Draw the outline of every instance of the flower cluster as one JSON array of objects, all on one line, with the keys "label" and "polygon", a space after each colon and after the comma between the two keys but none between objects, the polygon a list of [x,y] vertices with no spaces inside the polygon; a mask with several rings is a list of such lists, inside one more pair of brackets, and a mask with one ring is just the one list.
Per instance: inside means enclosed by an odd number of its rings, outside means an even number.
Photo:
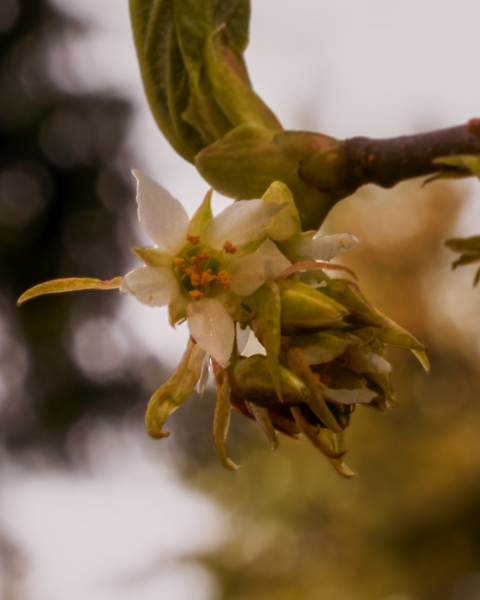
[{"label": "flower cluster", "polygon": [[[324,273],[325,269],[341,268],[327,261],[356,246],[357,240],[351,233],[320,237],[314,231],[302,232],[299,215],[289,189],[280,182],[274,182],[260,200],[237,201],[215,217],[212,213],[210,191],[193,217],[189,219],[182,205],[164,189],[138,170],[133,170],[137,183],[138,219],[156,247],[133,249],[145,265],[123,276],[107,281],[88,279],[63,279],[40,284],[25,293],[18,302],[43,294],[84,289],[108,289],[117,288],[151,307],[168,305],[171,326],[187,319],[191,336],[186,352],[174,375],[151,397],[146,414],[146,428],[151,437],[160,438],[169,434],[162,430],[167,417],[185,401],[195,388],[203,389],[212,364],[217,388],[217,404],[214,421],[215,443],[222,463],[231,470],[237,467],[227,456],[225,446],[232,406],[261,425],[274,446],[277,442],[277,431],[294,436],[304,433],[342,476],[352,475],[341,459],[344,453],[343,432],[356,405],[365,404],[380,409],[393,405],[388,375],[390,366],[383,356],[385,343],[410,348],[427,368],[424,347],[407,332],[370,306],[355,283],[344,279],[331,279]],[[257,343],[259,352],[248,357],[242,355],[248,337]]]}]

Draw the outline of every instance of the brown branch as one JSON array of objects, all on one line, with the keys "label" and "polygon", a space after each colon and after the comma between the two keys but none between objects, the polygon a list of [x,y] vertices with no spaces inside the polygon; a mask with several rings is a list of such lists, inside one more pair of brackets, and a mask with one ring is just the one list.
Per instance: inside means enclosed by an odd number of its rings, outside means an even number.
[{"label": "brown branch", "polygon": [[345,140],[341,146],[341,152],[345,160],[344,168],[352,188],[357,188],[364,184],[373,183],[382,187],[389,188],[404,180],[448,170],[448,167],[431,163],[436,158],[466,154],[480,154],[480,119],[476,118],[471,120],[465,125],[455,127],[422,134],[386,139],[374,139],[363,137],[357,137]]}]

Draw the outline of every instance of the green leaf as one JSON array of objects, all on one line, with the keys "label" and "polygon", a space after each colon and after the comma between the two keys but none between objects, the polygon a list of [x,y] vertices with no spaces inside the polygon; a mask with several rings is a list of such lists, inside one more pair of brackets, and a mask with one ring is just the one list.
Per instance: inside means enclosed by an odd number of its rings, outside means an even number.
[{"label": "green leaf", "polygon": [[190,85],[195,89],[198,85],[200,75],[204,62],[204,49],[207,41],[214,29],[212,12],[210,0],[173,0],[174,21],[180,47],[184,62],[190,78]]},{"label": "green leaf", "polygon": [[150,399],[147,410],[145,423],[147,432],[152,438],[159,439],[169,436],[169,432],[164,432],[162,428],[167,418],[184,403],[193,391],[200,377],[203,360],[206,352],[190,339],[186,351],[180,363],[175,371],[168,381],[161,386]]},{"label": "green leaf", "polygon": [[217,0],[213,2],[214,18],[215,28],[219,27],[223,24],[225,24],[230,38],[232,42],[236,46],[238,50],[242,52],[246,49],[249,39],[249,25],[251,8],[250,7],[250,0]]},{"label": "green leaf", "polygon": [[282,395],[280,377],[280,366],[279,361],[281,341],[281,307],[280,294],[278,286],[274,281],[269,279],[252,295],[252,300],[254,304],[256,316],[256,335],[265,348],[267,353],[267,360],[274,388],[280,401],[283,401]]},{"label": "green leaf", "polygon": [[226,370],[222,370],[216,374],[217,390],[217,401],[214,418],[214,440],[218,455],[223,466],[229,470],[235,470],[240,467],[228,458],[226,450],[225,443],[228,433],[231,414],[230,395],[231,391],[228,376]]},{"label": "green leaf", "polygon": [[17,304],[20,304],[28,300],[42,295],[49,294],[59,293],[89,289],[100,289],[105,290],[112,289],[116,289],[120,287],[123,277],[117,277],[113,279],[104,281],[96,279],[88,278],[67,278],[49,281],[35,286],[27,291],[18,299]]},{"label": "green leaf", "polygon": [[[178,132],[179,122],[177,117],[185,103],[185,91],[183,79],[187,75],[179,61],[179,53],[175,51],[175,31],[173,21],[173,0],[130,0],[130,12],[136,49],[146,95],[153,115],[160,129],[175,150],[188,161],[193,162],[193,158],[205,145],[199,133],[185,121],[182,132]],[[180,105],[174,104],[178,97],[182,98]],[[169,89],[173,81],[177,82],[173,89]]]},{"label": "green leaf", "polygon": [[227,28],[223,25],[211,35],[205,49],[207,73],[213,89],[213,94],[217,103],[234,127],[246,124],[259,126],[275,131],[283,131],[282,126],[273,113],[253,90],[250,83],[244,62],[241,54],[230,42]]}]

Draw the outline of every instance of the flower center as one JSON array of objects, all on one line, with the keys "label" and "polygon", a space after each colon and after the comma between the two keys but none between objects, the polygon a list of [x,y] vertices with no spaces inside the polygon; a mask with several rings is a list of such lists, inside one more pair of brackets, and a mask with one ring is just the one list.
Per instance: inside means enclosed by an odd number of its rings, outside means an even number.
[{"label": "flower center", "polygon": [[[195,300],[199,300],[208,292],[212,289],[212,285],[217,284],[217,288],[224,290],[229,290],[232,277],[227,270],[223,269],[221,263],[222,257],[220,252],[209,249],[204,246],[200,245],[200,236],[190,235],[186,235],[189,243],[186,248],[182,251],[182,255],[174,258],[174,262],[176,269],[180,276],[180,281],[185,291]],[[223,249],[226,254],[233,254],[238,250],[228,241],[224,244]]]}]

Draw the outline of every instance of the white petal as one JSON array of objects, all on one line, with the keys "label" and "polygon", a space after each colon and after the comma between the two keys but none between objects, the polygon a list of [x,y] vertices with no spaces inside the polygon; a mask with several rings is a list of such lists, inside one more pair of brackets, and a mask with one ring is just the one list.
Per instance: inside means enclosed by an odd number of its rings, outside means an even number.
[{"label": "white petal", "polygon": [[229,273],[232,277],[230,288],[234,293],[243,296],[247,296],[253,293],[266,281],[267,277],[265,266],[265,258],[260,254],[254,253],[235,260],[231,264],[229,268]]},{"label": "white petal", "polygon": [[269,222],[270,218],[277,214],[283,208],[283,204],[267,203],[261,200],[238,201],[228,207],[212,220],[206,226],[202,236],[204,241],[213,247],[218,249],[222,248],[225,242],[229,241],[236,247],[240,247],[256,239]]},{"label": "white petal", "polygon": [[345,233],[328,236],[322,236],[311,238],[305,238],[295,246],[295,252],[298,259],[305,260],[309,259],[327,261],[355,247],[358,242],[357,238],[351,234]]},{"label": "white petal", "polygon": [[208,353],[224,368],[228,367],[233,348],[235,335],[234,323],[222,303],[215,299],[211,298],[203,298],[198,301],[194,301],[190,302],[187,309],[188,323],[191,334],[198,344]]},{"label": "white petal", "polygon": [[233,260],[229,268],[229,272],[232,277],[231,286],[231,290],[235,293],[244,296],[250,295],[255,291],[265,282],[267,278],[275,278],[287,268],[292,263],[280,252],[275,244],[269,240],[266,240],[255,253]]},{"label": "white petal", "polygon": [[238,322],[236,324],[236,330],[237,346],[239,354],[241,354],[245,348],[248,342],[250,334],[252,330],[248,326],[243,330]]},{"label": "white petal", "polygon": [[149,306],[164,306],[170,304],[179,295],[179,285],[175,276],[171,271],[161,268],[142,267],[127,274],[122,281],[121,288],[122,292],[133,294],[139,301]]},{"label": "white petal", "polygon": [[265,268],[267,277],[271,278],[275,278],[282,273],[285,269],[291,265],[291,263],[282,253],[278,248],[275,243],[267,239],[259,248],[256,253],[262,256],[264,260]]},{"label": "white petal", "polygon": [[203,394],[210,375],[210,355],[206,354],[203,359],[200,378],[198,381],[195,389],[198,394]]},{"label": "white petal", "polygon": [[245,347],[241,355],[247,357],[258,354],[266,356],[267,355],[266,350],[262,344],[258,340],[251,330],[247,345]]},{"label": "white petal", "polygon": [[188,215],[180,202],[173,197],[170,193],[139,170],[135,168],[132,172],[138,182],[137,191],[138,215],[139,220],[146,233],[159,248],[174,254],[179,251],[186,242],[186,238],[189,221]]},{"label": "white petal", "polygon": [[326,388],[323,392],[326,398],[334,400],[343,404],[367,404],[377,396],[377,393],[365,387],[355,390]]}]

